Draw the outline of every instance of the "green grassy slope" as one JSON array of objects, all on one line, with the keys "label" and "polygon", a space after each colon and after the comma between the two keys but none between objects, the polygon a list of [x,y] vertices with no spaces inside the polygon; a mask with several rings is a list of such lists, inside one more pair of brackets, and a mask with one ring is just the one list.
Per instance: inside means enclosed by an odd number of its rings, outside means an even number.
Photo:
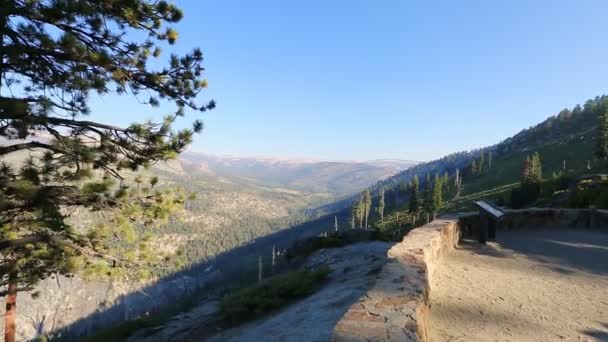
[{"label": "green grassy slope", "polygon": [[[572,179],[586,174],[606,172],[606,167],[594,158],[594,148],[596,143],[597,117],[598,113],[608,111],[608,97],[602,96],[588,101],[582,106],[578,106],[571,110],[565,110],[537,125],[521,132],[496,145],[473,152],[465,152],[457,155],[456,160],[442,166],[432,165],[436,169],[446,170],[450,175],[450,183],[454,181],[454,164],[461,164],[460,168],[464,173],[462,189],[458,197],[453,189],[444,194],[445,201],[442,213],[473,210],[472,202],[483,199],[494,201],[500,204],[508,204],[512,188],[519,186],[524,161],[528,155],[538,152],[541,158],[544,178],[548,184],[554,173],[562,172],[564,160],[566,164],[565,174]],[[373,225],[392,233],[402,231],[412,226],[412,218],[407,211],[407,201],[396,206],[388,206],[383,224],[376,218]],[[492,151],[492,169],[486,169],[479,175],[471,175],[466,168],[476,156]],[[537,205],[547,205],[551,199],[551,193],[544,193]],[[422,181],[427,171],[423,163],[419,167],[425,172],[418,174]],[[396,175],[407,182],[414,174],[406,176]],[[426,214],[422,218],[418,217],[417,224],[424,223]],[[441,160],[429,163],[440,164]]]},{"label": "green grassy slope", "polygon": [[[553,142],[546,145],[542,145],[532,149],[513,151],[494,159],[492,169],[479,176],[473,177],[464,177],[463,182],[463,189],[460,197],[452,200],[447,204],[446,211],[455,211],[471,209],[471,201],[484,199],[507,203],[511,192],[511,188],[518,186],[521,176],[523,163],[526,157],[535,152],[540,153],[543,169],[543,178],[551,179],[554,172],[561,172],[564,160],[566,164],[566,171],[569,176],[574,178],[586,174],[599,172],[603,171],[599,164],[594,160],[593,151],[595,140],[591,131],[566,141]],[[587,169],[587,161],[590,162],[591,169]]]}]

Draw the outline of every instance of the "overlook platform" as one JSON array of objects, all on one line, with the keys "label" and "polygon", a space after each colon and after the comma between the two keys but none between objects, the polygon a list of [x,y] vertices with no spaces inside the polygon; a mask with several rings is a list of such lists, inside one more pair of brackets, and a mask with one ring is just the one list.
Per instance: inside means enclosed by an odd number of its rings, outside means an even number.
[{"label": "overlook platform", "polygon": [[465,240],[444,255],[437,267],[435,276],[432,280],[432,291],[428,322],[428,340],[432,342],[463,341],[608,341],[608,235],[597,230],[550,229],[546,229],[500,231],[496,241],[485,245]]}]

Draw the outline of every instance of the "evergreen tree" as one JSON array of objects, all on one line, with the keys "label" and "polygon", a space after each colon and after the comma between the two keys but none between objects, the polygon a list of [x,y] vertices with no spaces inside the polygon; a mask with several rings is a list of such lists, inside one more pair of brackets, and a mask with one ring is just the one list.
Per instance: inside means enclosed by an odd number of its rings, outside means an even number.
[{"label": "evergreen tree", "polygon": [[525,158],[523,165],[522,170],[521,182],[524,183],[530,182],[533,177],[534,172],[532,159],[530,156],[526,156],[526,160]]},{"label": "evergreen tree", "polygon": [[434,214],[438,212],[443,206],[443,182],[442,178],[437,175],[436,176],[433,185],[433,192],[430,212]]},{"label": "evergreen tree", "polygon": [[365,189],[367,190],[364,190],[362,195],[363,209],[363,213],[365,221],[364,228],[368,228],[369,215],[371,210],[372,202],[371,195],[369,189]]},{"label": "evergreen tree", "polygon": [[533,177],[532,181],[537,182],[543,181],[542,180],[542,163],[540,158],[540,154],[536,151],[531,157],[531,169],[532,177]]},{"label": "evergreen tree", "polygon": [[477,163],[475,159],[471,161],[470,168],[471,175],[476,175],[478,170]]},{"label": "evergreen tree", "polygon": [[491,169],[492,167],[493,158],[493,154],[492,151],[488,151],[488,157],[487,155],[488,165],[488,169]]},{"label": "evergreen tree", "polygon": [[427,213],[431,213],[434,211],[433,194],[433,185],[431,181],[430,181],[425,184],[424,196],[423,201],[423,208]]},{"label": "evergreen tree", "polygon": [[[403,180],[402,179],[399,183],[398,190],[396,193],[398,194],[398,198],[402,199],[406,197],[408,192],[408,184]],[[395,208],[398,208],[399,206],[399,202],[397,201],[395,201]]]},{"label": "evergreen tree", "polygon": [[379,191],[379,198],[377,210],[380,217],[381,223],[383,223],[385,206],[385,191],[383,187],[381,187]]},{"label": "evergreen tree", "polygon": [[608,111],[603,111],[598,114],[598,119],[597,140],[595,154],[599,160],[604,160],[608,159]]},{"label": "evergreen tree", "polygon": [[540,195],[542,176],[542,165],[539,153],[537,152],[528,156],[527,156],[523,163],[521,181],[520,187],[512,189],[511,198],[511,206],[514,208],[521,208],[537,200]]},{"label": "evergreen tree", "polygon": [[[0,180],[0,247],[3,257],[0,263],[0,285],[6,288],[5,341],[14,341],[16,297],[19,290],[29,289],[39,280],[51,274],[72,272],[76,265],[103,265],[119,268],[132,262],[113,255],[112,245],[104,242],[111,237],[115,244],[129,244],[133,233],[132,221],[138,216],[144,221],[168,214],[164,208],[182,200],[157,191],[141,198],[124,187],[122,171],[173,158],[191,144],[193,133],[201,131],[203,123],[195,120],[191,129],[171,130],[172,123],[184,114],[186,108],[205,111],[215,106],[213,101],[203,105],[196,104],[196,97],[206,86],[202,68],[203,55],[199,49],[183,56],[171,55],[165,68],[155,69],[148,67],[150,57],[157,58],[161,55],[159,44],[176,42],[177,32],[165,25],[180,21],[183,12],[164,1],[80,1],[4,0],[0,5],[0,137],[7,142],[0,150],[0,158],[16,152],[29,151],[32,157],[20,168],[4,168]],[[139,96],[140,101],[153,107],[163,102],[176,104],[176,111],[161,122],[145,122],[123,127],[81,119],[89,113],[88,101],[92,93]],[[94,210],[116,210],[115,222],[82,232],[71,227],[65,220],[64,209],[82,207]],[[114,186],[112,179],[121,181],[123,186]],[[141,41],[130,37],[144,37]]]},{"label": "evergreen tree", "polygon": [[363,205],[362,198],[359,199],[361,200],[356,201],[353,206],[352,210],[353,224],[353,228],[354,228],[355,223],[357,227],[362,227],[363,217]]},{"label": "evergreen tree", "polygon": [[410,215],[411,214],[417,214],[417,213],[419,209],[419,181],[417,176],[414,176],[411,183],[410,188],[409,210]]}]

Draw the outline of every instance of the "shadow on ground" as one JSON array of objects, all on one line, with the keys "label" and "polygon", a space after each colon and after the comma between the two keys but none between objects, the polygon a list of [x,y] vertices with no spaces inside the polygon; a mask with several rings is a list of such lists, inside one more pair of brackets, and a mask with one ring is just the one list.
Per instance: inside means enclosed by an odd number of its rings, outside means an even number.
[{"label": "shadow on ground", "polygon": [[465,341],[480,342],[492,340],[533,341],[575,340],[608,341],[608,324],[605,320],[605,310],[608,306],[605,296],[608,280],[608,235],[597,230],[585,229],[572,230],[568,229],[522,229],[498,232],[497,241],[482,245],[472,240],[464,240],[456,250],[450,251],[436,274],[431,295],[432,306],[429,317],[431,341],[435,342],[450,341]]},{"label": "shadow on ground", "polygon": [[558,272],[568,274],[575,271],[582,271],[602,275],[608,275],[608,234],[604,234],[594,230],[579,229],[575,230],[563,229],[555,230],[543,229],[541,230],[523,230],[507,234],[498,233],[497,241],[502,247],[525,255],[549,267]]},{"label": "shadow on ground", "polygon": [[[236,286],[255,283],[257,279],[257,259],[261,254],[269,257],[264,259],[269,261],[273,246],[278,250],[283,250],[292,246],[295,242],[327,232],[333,233],[334,215],[322,217],[251,241],[247,244],[222,253],[209,262],[200,262],[184,270],[161,279],[139,290],[117,298],[111,306],[100,306],[96,312],[54,332],[63,341],[82,341],[84,337],[117,324],[140,317],[146,317],[150,315],[161,314],[179,305],[192,306],[197,304],[187,302],[197,297],[199,292],[211,283]],[[340,221],[344,218],[337,216]]]},{"label": "shadow on ground", "polygon": [[583,334],[596,339],[600,341],[608,341],[608,324],[606,323],[600,323],[601,327],[602,325],[602,330],[598,329],[589,329],[582,331]]},{"label": "shadow on ground", "polygon": [[455,249],[460,250],[466,251],[471,253],[483,255],[493,257],[504,258],[509,256],[503,251],[496,248],[491,244],[481,244],[471,239],[463,239]]}]

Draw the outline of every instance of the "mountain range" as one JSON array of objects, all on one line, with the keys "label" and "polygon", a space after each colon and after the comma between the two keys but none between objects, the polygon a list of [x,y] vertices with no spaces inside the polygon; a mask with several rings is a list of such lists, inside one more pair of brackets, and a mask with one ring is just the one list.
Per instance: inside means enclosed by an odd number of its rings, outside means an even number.
[{"label": "mountain range", "polygon": [[417,164],[415,161],[391,159],[364,161],[318,161],[261,157],[246,157],[220,156],[203,153],[191,152],[186,152],[181,155],[179,160],[183,169],[194,170],[208,176],[215,176],[235,182],[251,184],[262,186],[283,188],[306,192],[325,193],[335,198],[346,196],[358,191],[379,180],[393,175]]}]

